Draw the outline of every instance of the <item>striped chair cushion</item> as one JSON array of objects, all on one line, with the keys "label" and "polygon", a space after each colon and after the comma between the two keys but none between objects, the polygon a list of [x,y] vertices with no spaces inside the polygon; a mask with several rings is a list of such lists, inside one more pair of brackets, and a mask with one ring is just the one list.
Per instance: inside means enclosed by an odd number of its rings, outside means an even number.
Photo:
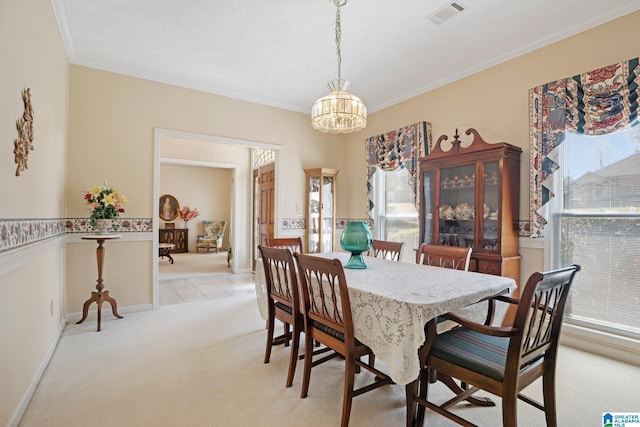
[{"label": "striped chair cushion", "polygon": [[499,381],[503,381],[509,338],[491,336],[482,334],[463,327],[459,327],[438,335],[431,350],[430,355],[446,360],[468,369]]},{"label": "striped chair cushion", "polygon": [[274,304],[276,307],[290,314],[292,313],[292,307],[290,306],[288,306],[278,301],[274,302]]},{"label": "striped chair cushion", "polygon": [[[316,321],[312,321],[313,327],[314,327],[340,340],[340,341],[344,341],[344,334],[326,325]],[[359,340],[355,339],[355,345],[358,346],[363,345]]]}]

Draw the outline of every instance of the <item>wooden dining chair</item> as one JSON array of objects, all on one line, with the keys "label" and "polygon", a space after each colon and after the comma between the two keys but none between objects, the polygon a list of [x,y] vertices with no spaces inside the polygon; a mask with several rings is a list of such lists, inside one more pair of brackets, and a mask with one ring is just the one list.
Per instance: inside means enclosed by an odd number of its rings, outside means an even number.
[{"label": "wooden dining chair", "polygon": [[468,247],[449,246],[439,245],[434,245],[422,243],[419,248],[416,254],[416,263],[421,264],[467,271],[469,267],[472,248]]},{"label": "wooden dining chair", "polygon": [[402,261],[402,255],[405,243],[392,241],[378,240],[374,239],[372,247],[369,251],[369,255],[376,257],[398,261]]},{"label": "wooden dining chair", "polygon": [[266,237],[266,245],[270,247],[283,248],[289,248],[292,253],[304,253],[302,239],[299,237],[282,238]]},{"label": "wooden dining chair", "polygon": [[[305,340],[305,354],[312,354],[313,340],[316,340],[340,354],[345,359],[345,371],[341,427],[348,427],[353,397],[393,382],[389,376],[374,368],[375,358],[372,350],[355,338],[348,290],[343,267],[339,259],[328,259],[310,255],[296,254],[303,304]],[[354,390],[356,367],[361,367],[375,375],[375,379],[367,385]],[[304,365],[304,374],[301,395],[302,399],[307,396],[310,382],[311,368],[316,364],[311,357],[306,357]],[[361,362],[361,356],[368,356],[368,363]]]},{"label": "wooden dining chair", "polygon": [[[468,271],[472,249],[471,247],[464,247],[426,244],[422,243],[419,248],[416,255],[416,263],[419,264],[455,269],[464,271]],[[475,306],[480,310],[479,304],[487,305],[486,314],[484,324],[488,325],[492,323],[496,309],[495,300],[491,299],[490,300],[477,303]],[[445,319],[439,316],[438,323],[440,323]]]},{"label": "wooden dining chair", "polygon": [[[290,360],[286,383],[286,387],[290,387],[293,381],[299,349],[300,335],[303,329],[303,317],[300,308],[300,301],[296,267],[291,250],[287,248],[276,248],[259,246],[265,274],[268,302],[267,331],[267,338],[264,362],[269,364],[272,346],[281,342],[288,346],[291,339]],[[281,339],[274,339],[275,319],[282,321],[284,325],[284,333]]]},{"label": "wooden dining chair", "polygon": [[[421,358],[424,362],[420,377],[421,387],[419,396],[407,396],[408,411],[413,410],[415,403],[421,408],[428,408],[462,425],[469,426],[475,425],[448,410],[452,406],[482,389],[502,398],[502,427],[515,427],[517,423],[517,399],[521,400],[545,412],[546,426],[556,427],[555,378],[557,349],[564,312],[571,285],[575,275],[580,269],[579,264],[547,272],[536,272],[530,276],[519,300],[501,295],[495,299],[518,305],[513,325],[509,327],[494,327],[476,323],[452,314],[445,316],[461,325],[439,335],[431,334],[432,342],[427,342],[421,353]],[[459,379],[464,384],[473,384],[460,389],[458,395],[445,403],[437,404],[428,400],[428,386],[430,376],[428,371],[436,372],[438,377],[445,376]],[[544,405],[522,394],[521,391],[541,376]],[[422,426],[424,419],[424,410],[418,410],[416,426]]]}]

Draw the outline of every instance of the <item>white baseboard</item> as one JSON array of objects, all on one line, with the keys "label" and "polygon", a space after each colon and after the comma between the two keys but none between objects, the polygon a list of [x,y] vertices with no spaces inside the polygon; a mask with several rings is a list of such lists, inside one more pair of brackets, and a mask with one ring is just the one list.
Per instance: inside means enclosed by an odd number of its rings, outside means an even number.
[{"label": "white baseboard", "polygon": [[640,341],[635,339],[609,333],[565,322],[562,327],[560,343],[569,346],[582,350],[635,365],[640,366]]},{"label": "white baseboard", "polygon": [[26,390],[19,404],[9,418],[5,427],[17,427],[28,405],[31,400],[39,382],[41,379],[54,353],[65,327],[65,322],[62,320],[58,326],[58,332],[51,344],[47,352],[43,358],[29,386]]}]

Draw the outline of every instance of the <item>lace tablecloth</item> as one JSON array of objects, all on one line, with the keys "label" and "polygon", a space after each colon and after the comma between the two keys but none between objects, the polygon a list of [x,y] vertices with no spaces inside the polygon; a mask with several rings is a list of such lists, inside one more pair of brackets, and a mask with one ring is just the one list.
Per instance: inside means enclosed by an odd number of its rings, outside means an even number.
[{"label": "lace tablecloth", "polygon": [[[407,384],[418,378],[420,366],[417,350],[425,343],[424,325],[430,320],[444,313],[460,310],[484,298],[516,288],[515,280],[506,277],[393,261],[369,257],[365,257],[368,268],[360,270],[345,269],[345,275],[349,289],[355,335],[357,339],[371,347],[377,358],[388,364],[390,377],[398,384]],[[267,311],[267,298],[264,272],[261,262],[257,265],[255,287],[260,314],[266,319]],[[337,258],[345,265],[350,254],[342,252],[317,254],[327,258]]]}]

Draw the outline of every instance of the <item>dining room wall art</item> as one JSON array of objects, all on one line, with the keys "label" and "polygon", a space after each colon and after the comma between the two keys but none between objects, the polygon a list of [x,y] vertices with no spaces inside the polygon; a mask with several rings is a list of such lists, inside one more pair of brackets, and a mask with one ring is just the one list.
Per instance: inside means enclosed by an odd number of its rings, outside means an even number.
[{"label": "dining room wall art", "polygon": [[159,214],[160,218],[164,221],[173,221],[178,217],[180,206],[178,201],[175,197],[171,195],[165,194],[160,197],[159,202]]},{"label": "dining room wall art", "polygon": [[16,125],[18,134],[18,138],[14,142],[14,153],[16,166],[16,176],[20,176],[20,173],[28,168],[28,160],[29,152],[34,150],[33,141],[33,110],[31,104],[31,97],[30,88],[27,88],[22,91],[22,97],[24,105],[24,110],[21,118],[16,121]]}]

